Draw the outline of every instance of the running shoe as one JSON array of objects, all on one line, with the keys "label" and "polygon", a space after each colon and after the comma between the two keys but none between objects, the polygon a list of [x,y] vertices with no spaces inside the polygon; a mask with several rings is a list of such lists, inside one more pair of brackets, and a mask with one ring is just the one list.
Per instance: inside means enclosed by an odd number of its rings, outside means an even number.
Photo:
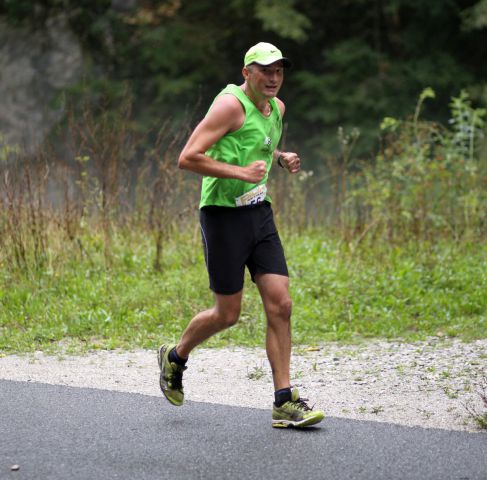
[{"label": "running shoe", "polygon": [[160,369],[160,387],[162,392],[170,403],[177,406],[182,406],[184,399],[184,394],[182,382],[183,373],[186,368],[168,360],[169,352],[177,345],[162,345],[158,351],[158,362]]},{"label": "running shoe", "polygon": [[322,421],[324,417],[324,412],[320,410],[314,410],[306,404],[307,399],[300,398],[298,390],[295,387],[292,391],[292,396],[291,400],[286,402],[279,407],[277,407],[274,403],[272,415],[272,427],[280,428],[295,427],[299,428],[314,425]]}]

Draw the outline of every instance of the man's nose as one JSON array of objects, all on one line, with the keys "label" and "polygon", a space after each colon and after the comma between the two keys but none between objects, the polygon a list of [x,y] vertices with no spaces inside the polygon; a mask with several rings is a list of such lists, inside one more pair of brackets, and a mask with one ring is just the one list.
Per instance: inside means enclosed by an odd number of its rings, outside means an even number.
[{"label": "man's nose", "polygon": [[278,72],[274,71],[273,73],[272,70],[269,74],[269,78],[274,81],[277,81],[278,80],[279,76]]}]

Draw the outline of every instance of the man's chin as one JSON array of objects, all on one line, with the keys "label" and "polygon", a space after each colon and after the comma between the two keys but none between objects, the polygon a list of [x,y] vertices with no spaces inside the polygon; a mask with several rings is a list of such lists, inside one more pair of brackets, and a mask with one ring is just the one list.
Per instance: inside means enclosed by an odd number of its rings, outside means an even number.
[{"label": "man's chin", "polygon": [[279,89],[277,88],[273,89],[267,89],[263,92],[265,96],[269,98],[273,98],[277,96]]}]

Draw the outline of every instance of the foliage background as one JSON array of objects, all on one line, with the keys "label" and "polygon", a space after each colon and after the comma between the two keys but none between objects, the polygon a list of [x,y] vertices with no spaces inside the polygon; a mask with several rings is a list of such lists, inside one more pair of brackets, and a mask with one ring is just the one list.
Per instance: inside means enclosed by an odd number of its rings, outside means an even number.
[{"label": "foliage background", "polygon": [[70,92],[75,99],[88,95],[93,101],[108,97],[114,106],[129,94],[134,100],[135,128],[145,132],[157,128],[168,119],[177,127],[185,123],[190,113],[193,124],[203,115],[215,94],[228,83],[239,83],[243,55],[250,46],[262,40],[277,44],[295,63],[280,94],[287,105],[288,134],[285,139],[290,148],[299,149],[309,168],[316,168],[324,156],[340,153],[336,137],[337,125],[348,131],[357,126],[362,135],[355,150],[364,156],[370,155],[379,145],[378,125],[384,116],[403,117],[411,113],[411,106],[421,91],[428,86],[436,91],[437,101],[427,104],[425,113],[430,119],[447,122],[449,99],[465,88],[476,105],[487,106],[487,0],[470,1],[462,0],[340,0],[336,2],[323,2],[316,0],[168,0],[164,1],[146,0],[4,0],[0,5],[0,14],[13,24],[42,28],[48,18],[54,15],[64,14],[83,44],[86,64],[85,78]]},{"label": "foliage background", "polygon": [[[287,247],[295,305],[295,338],[299,343],[376,337],[416,339],[434,335],[473,339],[487,336],[487,150],[484,144],[487,97],[487,1],[345,0],[334,2],[277,0],[153,1],[130,0],[5,0],[0,3],[0,15],[10,23],[33,29],[46,28],[48,18],[65,16],[84,47],[85,77],[57,100],[66,106],[60,134],[33,154],[0,142],[0,352],[56,348],[61,344],[82,348],[155,347],[162,338],[175,339],[192,315],[211,303],[197,225],[197,183],[191,175],[177,171],[176,158],[185,139],[219,90],[229,82],[240,83],[242,58],[249,46],[263,40],[277,44],[294,63],[281,94],[288,107],[283,146],[300,152],[305,170],[295,177],[273,168],[270,180],[275,215]],[[212,345],[237,342],[250,345],[261,344],[266,326],[256,289],[248,288],[240,325],[211,340]]]}]

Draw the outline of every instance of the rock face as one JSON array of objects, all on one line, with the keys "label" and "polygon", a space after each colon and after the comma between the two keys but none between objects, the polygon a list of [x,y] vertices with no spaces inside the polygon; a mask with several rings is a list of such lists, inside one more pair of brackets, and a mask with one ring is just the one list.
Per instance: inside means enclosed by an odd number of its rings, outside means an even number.
[{"label": "rock face", "polygon": [[34,150],[43,140],[63,114],[63,107],[55,101],[62,89],[71,85],[81,78],[83,63],[82,49],[77,38],[70,30],[65,18],[61,16],[47,20],[44,28],[33,31],[25,27],[17,28],[0,21],[0,132],[6,145],[17,145],[29,151]]}]

